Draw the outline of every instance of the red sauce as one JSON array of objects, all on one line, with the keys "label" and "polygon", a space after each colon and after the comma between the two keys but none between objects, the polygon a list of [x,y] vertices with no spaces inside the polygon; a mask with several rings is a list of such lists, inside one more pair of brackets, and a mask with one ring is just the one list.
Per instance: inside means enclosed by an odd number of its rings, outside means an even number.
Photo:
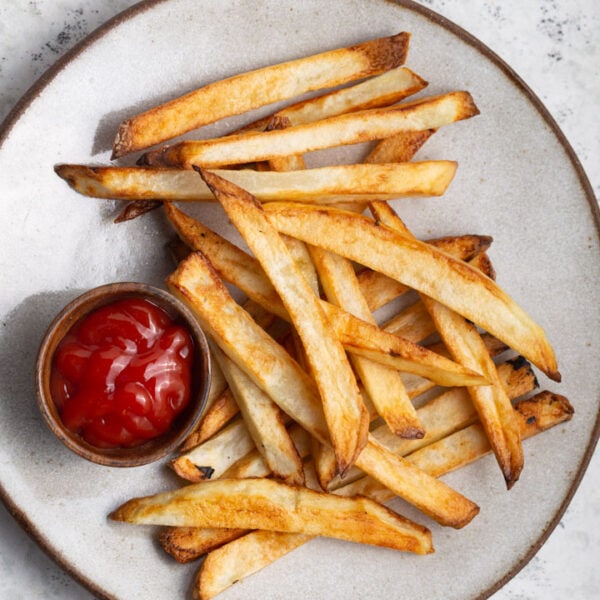
[{"label": "red sauce", "polygon": [[103,307],[91,313],[75,325],[59,345],[55,354],[52,373],[52,394],[65,426],[94,446],[103,448],[136,446],[159,436],[167,431],[175,418],[189,402],[191,390],[191,371],[193,356],[193,343],[187,329],[173,322],[165,311],[149,301],[139,298],[128,298]]}]

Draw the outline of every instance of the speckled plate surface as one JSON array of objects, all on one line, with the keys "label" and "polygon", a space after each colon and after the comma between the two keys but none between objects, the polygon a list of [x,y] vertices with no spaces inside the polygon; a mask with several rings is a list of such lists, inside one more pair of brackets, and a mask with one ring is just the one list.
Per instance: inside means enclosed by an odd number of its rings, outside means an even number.
[{"label": "speckled plate surface", "polygon": [[[65,303],[86,288],[113,281],[135,279],[161,285],[172,264],[163,247],[171,232],[158,212],[116,227],[112,222],[116,208],[112,203],[85,199],[72,192],[52,172],[58,162],[107,162],[115,129],[123,117],[203,83],[255,67],[403,30],[413,33],[408,65],[431,82],[427,94],[468,88],[482,111],[479,117],[441,130],[420,153],[419,158],[449,158],[460,162],[457,176],[445,198],[404,201],[396,207],[417,235],[480,233],[494,236],[491,253],[500,283],[545,328],[558,356],[564,383],[556,385],[540,377],[540,385],[569,396],[577,411],[573,421],[526,442],[526,467],[519,483],[508,493],[493,460],[489,457],[445,479],[481,506],[480,516],[463,531],[443,530],[399,503],[393,506],[431,527],[437,553],[423,558],[323,539],[311,542],[223,594],[222,598],[370,598],[395,597],[465,599],[486,597],[523,565],[553,529],[577,486],[598,436],[600,297],[598,214],[589,186],[570,148],[542,106],[508,68],[468,34],[412,3],[362,0],[252,2],[167,0],[140,4],[100,30],[55,67],[16,107],[0,134],[1,204],[0,269],[0,438],[0,492],[10,510],[57,561],[101,598],[186,598],[197,566],[177,566],[158,549],[151,530],[107,522],[106,514],[127,498],[169,488],[178,482],[163,464],[122,471],[90,464],[69,453],[46,428],[36,409],[33,381],[34,356],[46,325]],[[205,207],[208,222],[224,230],[227,224],[215,207]],[[221,133],[241,120],[209,127],[203,135]]]}]

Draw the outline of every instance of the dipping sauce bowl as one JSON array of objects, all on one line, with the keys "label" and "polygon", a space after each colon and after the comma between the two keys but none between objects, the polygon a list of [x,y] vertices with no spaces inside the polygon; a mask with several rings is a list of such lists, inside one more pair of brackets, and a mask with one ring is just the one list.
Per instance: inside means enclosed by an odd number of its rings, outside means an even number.
[{"label": "dipping sauce bowl", "polygon": [[[176,450],[197,425],[204,409],[210,385],[211,373],[210,355],[205,335],[188,307],[168,292],[142,283],[125,282],[105,285],[90,290],[69,303],[54,319],[45,334],[39,350],[36,366],[36,382],[38,403],[42,416],[51,430],[66,447],[87,460],[106,466],[125,467],[139,466],[159,460]],[[107,351],[116,353],[117,372],[123,366],[117,362],[138,360],[141,366],[130,371],[150,378],[158,394],[159,388],[169,384],[170,370],[181,371],[189,375],[189,397],[184,408],[172,408],[176,415],[165,431],[147,439],[120,445],[103,442],[92,443],[73,427],[72,421],[78,417],[70,414],[71,427],[66,427],[67,414],[61,390],[65,388],[56,384],[56,359],[62,340],[89,325],[94,336],[94,319],[89,317],[101,309],[105,312],[111,304],[148,306],[145,302],[135,303],[134,298],[151,303],[150,312],[179,330],[179,341],[174,342],[167,336],[159,343],[171,352],[163,367],[160,360],[144,363],[142,357],[129,354],[131,346],[136,346],[131,340],[118,338],[117,345],[124,348],[124,358],[119,358],[119,347]],[[123,417],[149,424],[149,420],[144,421],[144,401],[151,402],[140,382],[132,381],[124,393],[128,394],[133,390],[131,398],[137,398],[132,410]],[[103,411],[102,403],[109,405],[117,395],[111,392],[111,381],[105,387],[108,391],[104,397],[100,394],[87,404],[89,411]],[[148,336],[152,337],[153,326],[157,321],[142,312],[141,321],[151,323],[147,328],[135,321],[137,329],[148,330]],[[179,406],[176,394],[172,394],[161,410],[167,419],[170,408]],[[188,356],[188,344],[192,344],[191,363],[182,367],[179,363],[180,356]],[[98,336],[102,337],[103,322],[98,319]],[[142,339],[140,348],[147,353]],[[130,324],[124,322],[124,332]],[[114,328],[115,318],[109,322]],[[90,377],[96,376],[92,369]]]}]

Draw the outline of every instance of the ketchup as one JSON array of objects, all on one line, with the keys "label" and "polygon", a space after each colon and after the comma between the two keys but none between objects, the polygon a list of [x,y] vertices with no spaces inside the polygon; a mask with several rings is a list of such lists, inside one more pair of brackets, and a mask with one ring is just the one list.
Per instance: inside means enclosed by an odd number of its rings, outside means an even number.
[{"label": "ketchup", "polygon": [[188,405],[191,392],[191,372],[193,357],[193,341],[186,328],[173,322],[165,311],[146,299],[138,298],[127,298],[102,307],[86,316],[72,328],[59,345],[55,353],[51,380],[52,394],[64,424],[70,430],[79,434],[91,445],[102,448],[121,447],[133,447],[167,432],[176,416]]}]

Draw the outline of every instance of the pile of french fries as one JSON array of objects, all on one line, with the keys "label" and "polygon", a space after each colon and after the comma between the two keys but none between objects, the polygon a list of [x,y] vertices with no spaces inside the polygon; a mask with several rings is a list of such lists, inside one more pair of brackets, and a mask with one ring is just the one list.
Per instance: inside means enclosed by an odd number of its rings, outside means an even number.
[{"label": "pile of french fries", "polygon": [[[411,35],[402,33],[245,73],[206,86],[122,122],[114,144],[114,159],[142,152],[136,165],[58,165],[55,171],[76,190],[88,196],[128,201],[118,220],[128,220],[160,205],[179,238],[173,248],[178,265],[167,281],[168,288],[191,307],[210,339],[214,367],[209,400],[200,424],[170,463],[186,484],[171,491],[127,501],[109,516],[114,520],[162,526],[159,543],[180,563],[203,558],[194,586],[195,597],[207,600],[317,535],[423,554],[433,552],[431,531],[382,505],[400,496],[440,525],[462,528],[476,516],[480,507],[438,478],[493,451],[508,488],[516,483],[524,464],[522,440],[572,418],[573,410],[567,399],[550,391],[537,392],[533,365],[555,381],[560,381],[555,355],[542,329],[497,284],[488,252],[492,237],[476,234],[418,241],[387,201],[395,198],[444,195],[458,167],[449,160],[413,161],[414,154],[441,127],[479,114],[470,93],[462,91],[405,101],[428,84],[404,65]],[[284,100],[285,107],[224,137],[163,143],[209,123]],[[180,209],[188,202],[217,201],[250,253]],[[370,147],[362,163],[306,168],[304,154],[317,150],[370,141]],[[406,300],[397,315],[383,323],[375,312],[402,296]],[[326,88],[333,89],[299,102],[294,97]],[[243,301],[233,299],[232,287],[244,293]]]}]

